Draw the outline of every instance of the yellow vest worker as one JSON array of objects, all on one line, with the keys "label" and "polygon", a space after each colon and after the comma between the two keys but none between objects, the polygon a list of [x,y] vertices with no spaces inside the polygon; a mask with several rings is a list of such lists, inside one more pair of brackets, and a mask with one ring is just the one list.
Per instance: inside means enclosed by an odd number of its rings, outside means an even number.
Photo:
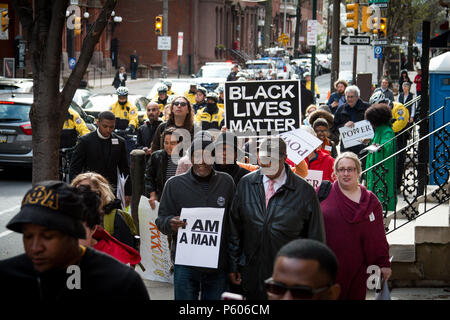
[{"label": "yellow vest worker", "polygon": [[207,102],[207,106],[198,110],[196,114],[194,119],[196,124],[200,126],[202,130],[216,129],[220,130],[224,125],[224,110],[217,106],[218,97],[215,93],[211,92],[206,95]]},{"label": "yellow vest worker", "polygon": [[193,93],[189,90],[187,90],[184,94],[184,96],[190,103],[192,105],[196,103],[195,97],[196,91]]},{"label": "yellow vest worker", "polygon": [[[311,81],[307,81],[305,85],[306,89],[311,90]],[[319,89],[316,83],[315,84],[315,93],[316,95],[320,95]]]},{"label": "yellow vest worker", "polygon": [[134,104],[127,100],[128,93],[128,89],[125,87],[120,87],[116,90],[118,97],[118,101],[111,105],[109,109],[113,112],[116,117],[122,120],[126,120],[126,125],[119,124],[119,126],[117,129],[123,130],[127,127],[133,126],[135,130],[138,128],[139,124],[137,107]]},{"label": "yellow vest worker", "polygon": [[61,134],[60,143],[60,148],[69,148],[74,147],[77,141],[78,137],[91,133],[84,121],[77,112],[69,108],[67,118],[63,125],[63,129]]}]

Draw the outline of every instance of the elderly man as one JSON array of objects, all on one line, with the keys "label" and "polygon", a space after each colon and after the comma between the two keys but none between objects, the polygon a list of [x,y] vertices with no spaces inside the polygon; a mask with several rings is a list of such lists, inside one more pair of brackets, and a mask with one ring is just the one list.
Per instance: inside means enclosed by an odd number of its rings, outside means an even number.
[{"label": "elderly man", "polygon": [[149,299],[148,293],[140,276],[131,268],[111,257],[95,250],[79,245],[79,239],[86,239],[86,233],[82,221],[87,214],[83,196],[79,191],[60,181],[47,181],[38,183],[26,193],[22,202],[20,212],[8,223],[7,228],[22,234],[25,253],[0,262],[0,281],[3,292],[9,299],[17,301],[21,299],[28,301],[45,301],[82,299],[133,300]]},{"label": "elderly man", "polygon": [[390,103],[394,101],[394,97],[393,93],[389,88],[389,81],[387,78],[383,78],[381,81],[381,87],[377,88],[374,92],[380,91],[384,94],[385,98],[389,99]]},{"label": "elderly man", "polygon": [[[356,86],[352,85],[345,89],[345,93],[346,103],[339,107],[336,112],[334,118],[334,123],[331,131],[335,134],[339,135],[339,128],[344,126],[349,127],[353,127],[356,122],[364,120],[364,116],[365,112],[369,106],[369,103],[363,102],[360,98],[360,89]],[[344,148],[342,142],[340,148],[341,153],[347,151],[353,152],[358,155],[359,153],[365,146],[362,144],[347,148]]]},{"label": "elderly man", "polygon": [[313,187],[294,173],[285,162],[287,157],[285,142],[279,137],[265,139],[259,147],[258,160],[260,169],[244,176],[239,182],[233,203],[230,221],[229,251],[230,259],[230,279],[234,285],[241,285],[245,296],[249,299],[266,299],[266,292],[264,288],[264,281],[272,275],[273,267],[273,262],[279,249],[287,243],[295,239],[309,238],[325,242],[324,224],[319,203]]}]

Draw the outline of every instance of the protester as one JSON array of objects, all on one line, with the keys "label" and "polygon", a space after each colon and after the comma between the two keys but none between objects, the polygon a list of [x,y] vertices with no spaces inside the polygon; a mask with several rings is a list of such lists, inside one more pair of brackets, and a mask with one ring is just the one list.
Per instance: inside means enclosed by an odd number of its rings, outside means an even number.
[{"label": "protester", "polygon": [[329,111],[329,109],[327,105],[320,105],[316,111],[310,114],[309,119],[310,126],[313,126],[314,122],[319,118],[325,119],[327,121],[328,125],[328,131],[327,138],[329,138],[331,144],[331,140],[336,146],[339,142],[339,134],[334,133],[330,130],[333,128],[334,122],[334,118],[333,114]]},{"label": "protester", "polygon": [[[190,155],[193,165],[189,172],[172,178],[166,182],[161,199],[156,225],[161,232],[176,239],[178,229],[187,225],[180,219],[181,209],[186,208],[206,207],[213,208],[224,208],[224,223],[226,223],[235,189],[233,179],[226,173],[218,172],[213,169],[213,156],[209,150],[213,141],[197,139],[191,144]],[[227,291],[227,261],[226,250],[227,238],[226,234],[227,226],[224,225],[222,229],[218,265],[217,269],[187,266],[174,264],[174,294],[175,300],[197,300],[201,291],[201,300],[219,300],[223,292]],[[176,242],[171,245],[172,260],[175,260]]]},{"label": "protester", "polygon": [[8,229],[23,234],[23,240],[25,253],[5,260],[0,261],[0,282],[5,296],[9,299],[17,301],[48,301],[63,300],[72,301],[77,298],[87,299],[148,300],[149,296],[146,288],[140,276],[131,268],[109,256],[79,245],[79,239],[85,239],[86,233],[81,221],[86,209],[83,203],[83,198],[75,189],[60,181],[47,181],[38,183],[28,191],[23,199],[20,211],[7,225]]},{"label": "protester", "polygon": [[322,180],[327,180],[332,182],[336,179],[334,178],[333,173],[334,158],[330,156],[327,152],[322,149],[322,146],[320,146],[314,150],[306,157],[306,161],[308,166],[308,170],[314,170],[322,172]]},{"label": "protester", "polygon": [[72,182],[72,186],[77,187],[84,185],[89,186],[91,190],[99,195],[100,199],[100,205],[99,210],[101,215],[100,218],[100,226],[106,230],[111,235],[121,242],[133,248],[137,248],[135,236],[137,233],[135,225],[130,215],[122,210],[120,200],[116,199],[107,180],[99,174],[94,172],[85,172],[75,177]]},{"label": "protester", "polygon": [[139,129],[137,134],[137,138],[136,149],[142,149],[145,153],[147,157],[151,155],[151,144],[156,131],[158,127],[163,121],[159,118],[160,111],[159,107],[157,103],[151,101],[147,104],[146,109],[147,119],[144,123]]},{"label": "protester", "polygon": [[188,140],[191,141],[193,136],[194,132],[194,112],[190,104],[188,99],[182,96],[177,96],[179,97],[174,98],[170,105],[169,119],[165,122],[161,123],[157,129],[153,139],[151,148],[153,152],[162,149],[162,134],[166,128],[170,127],[174,127],[179,129],[183,129],[186,131],[185,134],[191,134],[191,139],[184,139],[184,143]]},{"label": "protester", "polygon": [[312,127],[318,138],[323,142],[321,146],[321,150],[329,155],[333,158],[336,158],[338,154],[336,146],[334,142],[328,138],[330,135],[329,126],[329,122],[323,118],[318,118],[313,122]]},{"label": "protester", "polygon": [[101,202],[99,196],[92,192],[89,184],[86,180],[78,184],[77,190],[83,197],[83,201],[87,209],[85,214],[82,219],[82,223],[86,233],[86,239],[80,239],[79,244],[86,247],[90,247],[110,255],[123,263],[133,266],[137,264],[141,261],[141,256],[135,249],[121,242],[112,236],[103,228],[100,225],[102,219],[102,215],[100,211],[100,204]]},{"label": "protester", "polygon": [[[402,87],[403,91],[399,94],[398,101],[398,102],[404,105],[408,103],[412,100],[414,99],[414,94],[410,92],[411,83],[409,82],[403,82]],[[410,116],[409,123],[413,123],[414,121],[415,116],[416,112],[416,104],[414,103],[410,103],[407,107]]]},{"label": "protester", "polygon": [[322,210],[326,233],[326,242],[328,246],[336,255],[339,267],[336,283],[341,287],[340,299],[365,300],[368,276],[367,269],[370,265],[380,266],[383,280],[388,281],[391,273],[389,258],[389,246],[386,239],[381,204],[375,195],[359,183],[359,177],[361,173],[361,162],[355,154],[350,152],[345,152],[336,159],[334,168],[337,179],[333,184],[327,196],[321,203]]},{"label": "protester", "polygon": [[312,104],[308,106],[305,112],[305,117],[303,123],[303,125],[308,126],[310,126],[309,120],[309,116],[314,112],[317,110],[317,106],[313,104]]},{"label": "protester", "polygon": [[345,94],[344,95],[345,90],[349,85],[347,81],[340,79],[334,83],[334,86],[336,90],[336,92],[332,93],[327,103],[330,109],[332,114],[334,115],[339,107],[344,104],[346,103]]},{"label": "protester", "polygon": [[[374,104],[366,110],[365,117],[371,124],[374,130],[374,136],[370,142],[372,145],[381,148],[375,152],[370,152],[367,157],[366,164],[366,170],[370,169],[367,174],[367,189],[375,193],[382,205],[384,210],[394,211],[397,203],[396,188],[396,161],[395,157],[388,158],[396,152],[394,137],[395,137],[391,124],[392,114],[390,107],[385,103],[383,104]],[[371,169],[370,168],[381,162],[383,163]]]},{"label": "protester", "polygon": [[[177,168],[176,173],[175,175],[179,175],[187,172],[192,166],[189,153],[185,155],[179,160]],[[197,132],[196,132],[193,138],[193,140],[195,140],[199,138],[203,140],[207,140],[213,142],[214,142],[215,138],[214,137],[209,131],[201,130]]]},{"label": "protester", "polygon": [[125,87],[126,85],[127,76],[126,71],[124,66],[121,66],[117,72],[116,73],[112,84],[114,87],[116,89],[121,86]]},{"label": "protester", "polygon": [[305,85],[306,85],[306,81],[305,80],[301,80],[300,82],[301,86],[301,106],[302,118],[306,117],[305,116],[306,111],[307,107],[314,103],[314,95],[312,91],[307,89]]},{"label": "protester", "polygon": [[154,152],[146,165],[145,174],[145,193],[149,200],[150,205],[152,209],[155,209],[155,201],[160,201],[164,186],[168,179],[176,175],[177,164],[180,157],[179,153],[172,157],[172,153],[176,146],[182,141],[182,137],[175,134],[176,128],[170,127],[163,131],[163,149]]},{"label": "protester", "polygon": [[389,101],[394,101],[394,96],[393,92],[389,89],[389,81],[387,78],[383,78],[381,81],[381,85],[379,88],[375,89],[374,93],[380,91],[384,94],[385,98],[389,99]]},{"label": "protester", "polygon": [[[70,175],[71,179],[83,172],[91,171],[96,172],[105,177],[116,191],[118,186],[118,170],[124,177],[128,177],[130,173],[127,158],[127,153],[124,139],[113,132],[115,127],[115,115],[110,111],[104,111],[99,114],[97,122],[98,128],[95,132],[92,132],[80,138],[78,143],[75,148],[70,165]],[[129,205],[131,197],[131,180],[127,178],[124,186],[125,200],[125,206]]]},{"label": "protester", "polygon": [[412,83],[412,82],[409,77],[407,70],[402,70],[398,81],[399,87],[399,93],[400,95],[403,91],[403,87],[402,86],[404,82]]},{"label": "protester", "polygon": [[292,240],[300,238],[308,238],[325,241],[322,217],[318,200],[314,193],[314,189],[304,180],[293,173],[285,162],[287,157],[285,141],[278,138],[266,138],[259,147],[258,162],[261,168],[241,178],[233,202],[232,213],[230,219],[230,240],[229,244],[230,264],[230,278],[233,284],[241,285],[248,299],[266,299],[264,280],[271,276],[273,269],[273,262],[278,251],[282,246]]},{"label": "protester", "polygon": [[[346,103],[339,107],[335,113],[334,118],[334,122],[333,127],[330,131],[334,134],[339,135],[339,128],[344,127],[353,127],[355,123],[364,120],[364,114],[369,105],[365,102],[360,99],[360,91],[357,86],[351,85],[353,86],[348,86],[345,90]],[[362,144],[347,148],[344,147],[342,142],[339,150],[342,152],[349,151],[353,152],[358,155],[359,153],[364,147]]]},{"label": "protester", "polygon": [[337,300],[340,293],[340,286],[336,282],[336,278],[338,270],[338,265],[336,257],[332,251],[324,244],[316,240],[304,239],[298,239],[290,242],[283,246],[279,251],[275,260],[272,277],[265,281],[265,289],[270,300]]},{"label": "protester", "polygon": [[239,151],[238,146],[237,136],[232,133],[228,132],[222,132],[217,138],[215,142],[215,153],[216,161],[215,159],[214,170],[227,173],[233,178],[235,185],[239,185],[238,184],[242,177],[251,172],[250,171],[240,167],[236,162],[238,158]]}]

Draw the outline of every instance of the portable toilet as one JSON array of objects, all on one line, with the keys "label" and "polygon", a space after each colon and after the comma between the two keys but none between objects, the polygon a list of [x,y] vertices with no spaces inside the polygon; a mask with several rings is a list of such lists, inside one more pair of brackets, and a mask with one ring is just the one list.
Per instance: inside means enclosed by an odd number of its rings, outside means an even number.
[{"label": "portable toilet", "polygon": [[[429,67],[430,87],[430,113],[444,106],[444,109],[438,112],[430,118],[429,127],[430,133],[448,123],[450,119],[450,51],[433,58],[430,61]],[[435,184],[443,185],[448,179],[449,167],[448,158],[448,151],[450,147],[450,143],[448,138],[449,126],[445,127],[447,132],[438,132],[430,137],[430,184]]]}]

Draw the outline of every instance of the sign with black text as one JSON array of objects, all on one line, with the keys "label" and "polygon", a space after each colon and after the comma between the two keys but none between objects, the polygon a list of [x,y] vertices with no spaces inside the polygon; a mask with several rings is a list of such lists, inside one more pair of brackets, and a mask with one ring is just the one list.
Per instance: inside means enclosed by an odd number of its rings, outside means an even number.
[{"label": "sign with black text", "polygon": [[363,121],[356,122],[353,127],[346,127],[346,126],[339,128],[341,142],[342,142],[344,147],[347,148],[362,144],[362,141],[368,139],[372,139],[374,135],[374,131],[369,121],[365,120],[361,120]]},{"label": "sign with black text", "polygon": [[175,264],[182,265],[210,268],[217,268],[219,256],[222,230],[224,212],[224,208],[183,208],[179,218],[187,223],[186,227],[178,229]]},{"label": "sign with black text", "polygon": [[225,82],[225,119],[226,127],[237,135],[249,134],[254,133],[255,135],[265,130],[267,134],[280,133],[294,130],[300,128],[301,120],[301,116],[300,107],[301,103],[300,92],[300,84],[298,80],[267,80],[265,81]]}]

